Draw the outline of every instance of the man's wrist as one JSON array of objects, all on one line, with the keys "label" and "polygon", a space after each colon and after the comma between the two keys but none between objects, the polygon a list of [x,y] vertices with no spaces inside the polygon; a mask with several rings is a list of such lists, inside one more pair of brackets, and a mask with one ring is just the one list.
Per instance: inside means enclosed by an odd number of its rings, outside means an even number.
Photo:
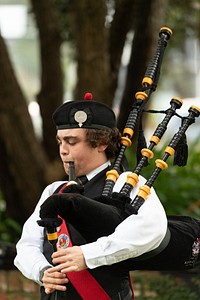
[{"label": "man's wrist", "polygon": [[44,272],[48,269],[52,267],[50,266],[46,266],[42,268],[39,273],[39,280],[42,285],[43,283],[42,279],[44,275]]}]

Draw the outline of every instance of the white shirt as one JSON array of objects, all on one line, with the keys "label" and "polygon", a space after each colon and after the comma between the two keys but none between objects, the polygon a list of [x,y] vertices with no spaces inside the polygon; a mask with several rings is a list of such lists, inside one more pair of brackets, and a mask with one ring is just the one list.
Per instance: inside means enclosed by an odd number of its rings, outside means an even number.
[{"label": "white shirt", "polygon": [[[139,256],[146,252],[157,248],[165,236],[167,229],[167,220],[165,212],[153,188],[152,187],[151,193],[145,202],[139,210],[138,214],[130,216],[117,226],[114,233],[106,237],[101,237],[95,242],[81,246],[88,268],[94,268],[103,265],[109,265],[120,261],[126,259]],[[57,181],[47,186],[43,192],[39,201],[33,213],[25,223],[23,227],[21,238],[17,244],[17,254],[14,261],[15,266],[21,271],[24,276],[39,283],[40,285],[39,276],[40,270],[47,266],[51,266],[43,255],[44,229],[37,224],[37,220],[40,220],[39,213],[41,204],[65,181]],[[113,191],[118,192],[123,185],[129,172],[127,172],[120,175],[114,187]],[[134,199],[140,185],[144,185],[146,181],[143,177],[139,176],[139,182],[135,187],[131,193],[131,198]],[[87,175],[89,180],[90,179],[107,166],[108,162],[96,170]]]},{"label": "white shirt", "polygon": [[[151,188],[151,193],[145,202],[140,208],[137,215],[131,215],[116,227],[115,231],[111,235],[99,238],[96,242],[91,243],[81,246],[87,265],[90,269],[104,265],[110,265],[123,260],[139,256],[158,247],[166,234],[167,228],[167,218],[164,209],[153,188]],[[117,192],[120,191],[126,180],[127,175],[132,172],[126,172],[121,174],[114,187],[113,192]],[[132,191],[129,198],[134,199],[138,192],[138,188],[146,183],[146,179],[139,175],[139,181]]]}]

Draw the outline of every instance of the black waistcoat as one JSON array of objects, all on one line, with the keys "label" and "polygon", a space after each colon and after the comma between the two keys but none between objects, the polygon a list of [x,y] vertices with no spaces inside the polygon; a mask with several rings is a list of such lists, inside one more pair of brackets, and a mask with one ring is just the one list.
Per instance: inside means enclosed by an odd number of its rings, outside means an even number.
[{"label": "black waistcoat", "polygon": [[[124,286],[126,286],[129,282],[129,271],[123,267],[123,264],[119,263],[120,264],[115,264],[111,266],[104,266],[93,269],[88,269],[89,272],[94,276],[97,281],[103,288],[112,299],[119,299],[117,295],[119,291],[123,290]],[[98,174],[84,186],[84,196],[91,198],[95,196],[101,195],[105,181],[107,169]],[[87,243],[84,239],[76,229],[71,225],[67,224],[71,239],[73,245],[81,245]],[[66,300],[78,300],[82,299],[76,291],[70,281],[67,285]],[[44,254],[50,263],[52,263],[51,259],[52,249],[51,245],[48,242],[46,238],[46,233],[45,235],[44,250]],[[54,293],[50,295],[46,295],[42,286],[41,289],[41,300],[54,300]],[[93,222],[96,220],[91,220],[91,227]]]}]

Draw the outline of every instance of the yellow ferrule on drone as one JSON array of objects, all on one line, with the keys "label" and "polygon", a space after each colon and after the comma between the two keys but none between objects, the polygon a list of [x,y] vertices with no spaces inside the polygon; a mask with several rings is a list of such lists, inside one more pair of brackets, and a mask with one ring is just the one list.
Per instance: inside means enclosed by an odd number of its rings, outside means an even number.
[{"label": "yellow ferrule on drone", "polygon": [[130,173],[132,174],[127,175],[126,183],[131,185],[133,187],[137,184],[138,180],[138,175],[134,173]]},{"label": "yellow ferrule on drone", "polygon": [[47,234],[48,240],[56,240],[58,237],[58,233],[56,232],[52,233],[49,233]]},{"label": "yellow ferrule on drone", "polygon": [[147,99],[148,97],[148,95],[144,92],[139,91],[139,93],[138,91],[135,95],[135,98],[138,100],[143,100],[143,101]]},{"label": "yellow ferrule on drone", "polygon": [[182,105],[183,104],[183,100],[181,98],[177,97],[174,97],[171,99],[179,101]]},{"label": "yellow ferrule on drone", "polygon": [[160,141],[160,139],[156,136],[152,136],[150,140],[150,142],[153,142],[157,145]]},{"label": "yellow ferrule on drone", "polygon": [[111,180],[115,182],[116,182],[117,178],[118,180],[119,175],[117,171],[115,170],[111,170],[107,172],[106,175],[106,180]]},{"label": "yellow ferrule on drone", "polygon": [[149,77],[144,77],[142,81],[142,82],[143,87],[146,83],[149,87],[150,86],[153,84],[153,80]]},{"label": "yellow ferrule on drone", "polygon": [[174,148],[168,146],[167,148],[166,146],[165,153],[168,153],[171,157],[173,155],[175,151]]},{"label": "yellow ferrule on drone", "polygon": [[152,151],[146,148],[143,148],[141,151],[142,155],[150,159],[153,158],[154,155]]},{"label": "yellow ferrule on drone", "polygon": [[125,145],[127,147],[131,146],[132,143],[130,139],[126,137],[123,137],[122,135],[121,140],[121,144]]},{"label": "yellow ferrule on drone", "polygon": [[156,166],[163,170],[168,168],[168,164],[162,160],[161,159],[157,159],[156,162]]},{"label": "yellow ferrule on drone", "polygon": [[195,109],[199,112],[200,112],[200,108],[194,105],[193,106],[192,104],[190,108],[194,108]]},{"label": "yellow ferrule on drone", "polygon": [[172,35],[173,32],[172,31],[169,27],[164,27],[166,26],[162,27],[161,26],[160,31],[166,30],[167,31]]},{"label": "yellow ferrule on drone", "polygon": [[139,188],[138,196],[143,198],[145,201],[147,197],[151,192],[150,187],[146,185],[142,186]]},{"label": "yellow ferrule on drone", "polygon": [[124,129],[123,134],[123,135],[128,134],[131,138],[133,136],[134,132],[134,130],[132,129],[127,127],[127,128]]}]

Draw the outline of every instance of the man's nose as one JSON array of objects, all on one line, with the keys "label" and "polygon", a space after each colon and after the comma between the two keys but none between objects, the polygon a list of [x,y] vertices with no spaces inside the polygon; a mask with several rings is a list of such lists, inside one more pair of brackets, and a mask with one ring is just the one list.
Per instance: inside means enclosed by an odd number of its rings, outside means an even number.
[{"label": "man's nose", "polygon": [[66,146],[68,145],[61,144],[60,147],[60,154],[63,155],[68,155],[69,153],[69,147]]}]

